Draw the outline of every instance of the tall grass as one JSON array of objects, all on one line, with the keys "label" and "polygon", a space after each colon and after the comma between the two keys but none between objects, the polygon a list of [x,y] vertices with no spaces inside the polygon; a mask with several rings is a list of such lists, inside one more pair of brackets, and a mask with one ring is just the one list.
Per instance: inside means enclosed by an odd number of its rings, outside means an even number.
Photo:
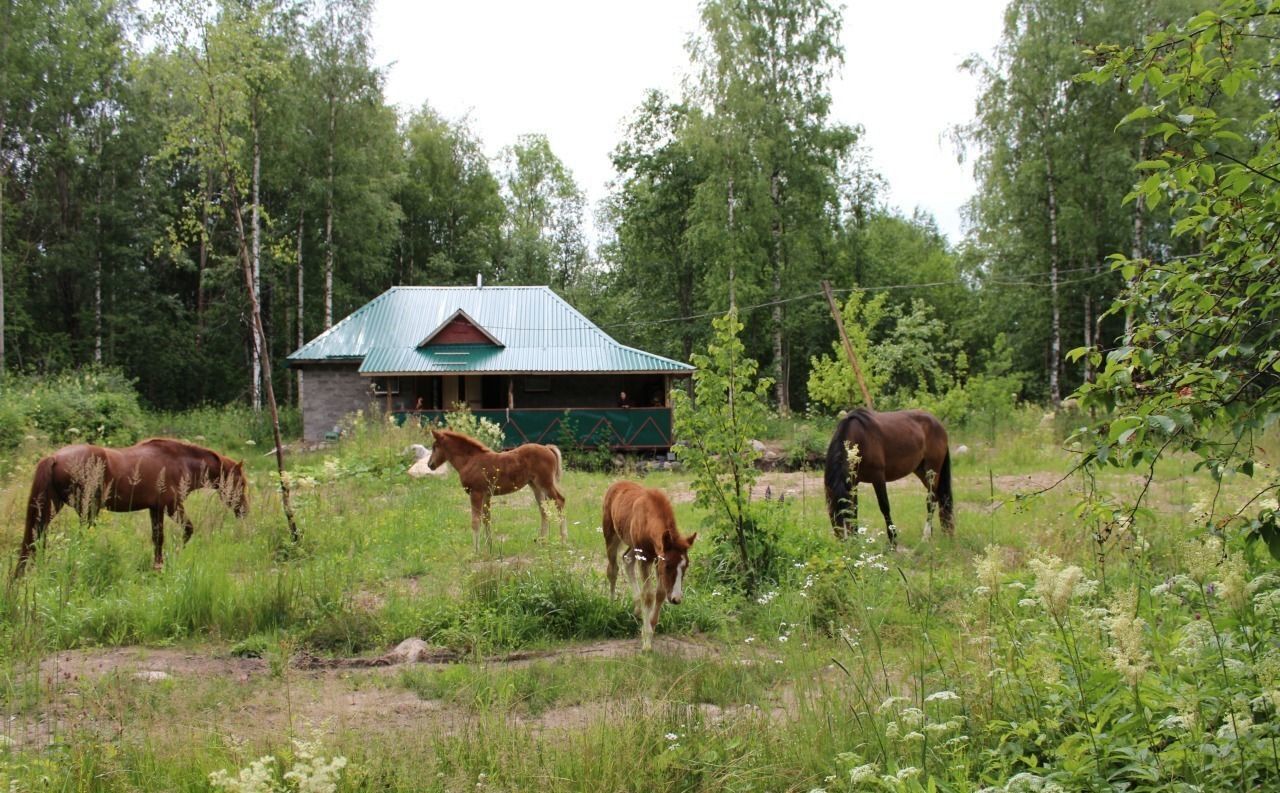
[{"label": "tall grass", "polygon": [[[1161,468],[1144,511],[1100,545],[1090,513],[1076,511],[1087,485],[1118,499],[1139,487],[1121,471],[1089,483],[1075,478],[1039,497],[1014,501],[1008,481],[1060,477],[1070,464],[1052,427],[1037,426],[987,442],[960,436],[972,451],[956,461],[958,536],[921,543],[924,495],[915,482],[889,489],[905,550],[888,554],[870,494],[864,494],[865,533],[843,544],[831,537],[820,497],[771,506],[783,559],[769,584],[749,600],[717,578],[708,544],[695,546],[683,604],[663,609],[657,653],[641,658],[625,650],[639,631],[627,597],[606,594],[598,500],[612,477],[572,472],[565,478],[570,543],[536,543],[538,516],[529,493],[495,498],[493,553],[472,555],[467,498],[454,478],[409,480],[406,429],[367,425],[337,446],[292,458],[304,541],[289,546],[268,468],[254,473],[251,516],[239,522],[209,493],[192,498],[197,537],[183,549],[172,531],[166,570],[152,573],[146,517],[105,513],[92,528],[61,514],[26,580],[0,591],[0,640],[29,658],[59,647],[182,643],[196,655],[267,655],[273,673],[242,684],[188,676],[159,686],[129,677],[74,683],[85,728],[68,730],[50,753],[0,749],[0,783],[91,790],[206,789],[212,771],[241,768],[264,752],[290,758],[290,736],[310,729],[294,711],[302,703],[335,716],[321,734],[324,752],[346,756],[342,790],[939,790],[1266,789],[1280,782],[1278,730],[1280,575],[1257,549],[1207,536],[1197,507],[1218,485],[1175,458]],[[378,654],[410,635],[461,651],[473,662],[380,672],[301,673],[286,662],[294,648],[322,655]],[[2,663],[6,711],[24,720],[45,710],[14,654]],[[0,521],[20,526],[23,482],[11,477],[0,491]],[[377,718],[348,722],[347,701],[371,689],[379,691]],[[494,664],[495,655],[521,648],[551,652],[551,657],[520,664]],[[682,474],[665,472],[649,479],[672,494],[688,490]],[[688,532],[703,516],[677,497],[677,519]],[[575,647],[602,639],[616,655],[580,655]],[[1227,504],[1245,489],[1227,479],[1217,497]],[[10,566],[17,537],[6,533]]]}]

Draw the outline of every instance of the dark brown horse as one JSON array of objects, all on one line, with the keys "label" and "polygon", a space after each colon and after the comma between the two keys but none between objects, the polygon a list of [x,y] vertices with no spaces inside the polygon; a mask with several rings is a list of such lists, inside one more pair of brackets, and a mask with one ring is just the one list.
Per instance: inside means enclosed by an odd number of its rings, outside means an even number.
[{"label": "dark brown horse", "polygon": [[567,520],[564,513],[565,499],[559,488],[562,465],[561,452],[556,446],[527,443],[509,451],[494,452],[482,443],[466,435],[448,430],[431,430],[434,441],[428,467],[433,470],[448,461],[458,473],[463,488],[471,497],[473,544],[476,553],[480,553],[480,528],[483,523],[487,539],[491,533],[490,496],[508,494],[529,485],[538,504],[541,519],[540,536],[545,540],[548,535],[548,517],[542,506],[545,498],[552,498],[558,508],[561,540],[567,542]]},{"label": "dark brown horse", "polygon": [[24,535],[14,577],[22,574],[36,542],[61,507],[71,504],[84,519],[92,520],[100,509],[121,512],[150,510],[155,568],[163,566],[163,525],[166,514],[185,527],[184,540],[189,540],[195,528],[182,507],[187,493],[210,486],[218,492],[223,502],[240,518],[247,514],[248,500],[243,466],[209,449],[174,439],[152,438],[121,450],[82,444],[68,446],[38,461],[29,498]]},{"label": "dark brown horse", "polygon": [[[663,492],[623,480],[612,485],[606,493],[603,506],[602,527],[608,562],[607,575],[612,596],[616,589],[618,551],[623,545],[628,548],[623,557],[631,586],[637,615],[641,620],[641,650],[652,649],[652,638],[664,601],[679,605],[683,596],[683,576],[688,566],[688,550],[697,538],[696,532],[684,538],[677,528],[671,504]],[[640,568],[638,581],[635,568],[638,563]]]},{"label": "dark brown horse", "polygon": [[[886,524],[890,545],[896,544],[896,528],[891,517],[886,483],[915,473],[927,489],[927,518],[923,538],[931,538],[934,508],[939,508],[944,531],[949,534],[954,533],[953,498],[947,433],[940,420],[922,409],[879,413],[857,408],[839,422],[827,452],[824,481],[830,518],[837,537],[848,538],[851,520],[857,521],[858,506],[857,485],[861,482],[871,483]],[[856,454],[856,465],[850,466],[850,453]]]}]

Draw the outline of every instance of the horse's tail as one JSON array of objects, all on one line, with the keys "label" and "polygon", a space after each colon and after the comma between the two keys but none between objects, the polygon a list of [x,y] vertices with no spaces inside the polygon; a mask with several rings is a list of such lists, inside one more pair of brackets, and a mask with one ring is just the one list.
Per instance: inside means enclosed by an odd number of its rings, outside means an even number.
[{"label": "horse's tail", "polygon": [[53,456],[48,456],[41,459],[36,467],[29,497],[24,534],[14,575],[15,579],[22,574],[36,542],[53,516],[53,475],[55,460]]},{"label": "horse's tail", "polygon": [[954,513],[954,503],[951,478],[951,465],[949,449],[945,455],[939,474],[937,484],[937,498],[939,506],[940,517],[944,528],[948,533],[954,533],[955,526]]},{"label": "horse's tail", "polygon": [[556,466],[554,472],[554,481],[558,488],[560,482],[563,469],[563,459],[561,451],[555,444],[548,444],[547,447],[554,453],[556,460]]}]

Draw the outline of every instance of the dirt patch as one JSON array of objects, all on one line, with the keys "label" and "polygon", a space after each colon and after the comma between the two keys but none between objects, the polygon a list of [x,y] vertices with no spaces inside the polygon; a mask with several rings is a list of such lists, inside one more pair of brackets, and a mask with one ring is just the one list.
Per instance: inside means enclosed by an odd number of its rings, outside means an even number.
[{"label": "dirt patch", "polygon": [[[291,665],[302,670],[327,670],[376,668],[418,663],[433,664],[449,664],[462,662],[472,657],[464,651],[447,648],[432,648],[420,639],[407,639],[392,651],[381,656],[369,658],[326,658],[303,652],[295,656]],[[616,658],[633,656],[639,653],[639,641],[635,639],[615,639],[551,649],[518,650],[486,656],[477,660],[484,665],[500,665],[519,666],[537,661],[570,657],[579,658]],[[718,653],[718,648],[711,644],[678,637],[661,637],[655,639],[655,652],[690,659],[711,657]],[[413,649],[404,649],[415,642]]]},{"label": "dirt patch", "polygon": [[[97,679],[117,674],[147,681],[155,681],[176,677],[219,678],[242,682],[269,675],[269,662],[260,658],[244,658],[168,648],[123,647],[119,648],[72,650],[58,653],[41,662],[41,677],[48,684]],[[462,662],[471,658],[466,652],[449,648],[433,647],[419,639],[410,639],[379,657],[324,658],[304,651],[291,658],[291,668],[304,671],[375,669],[411,664],[449,664]],[[612,639],[551,649],[519,650],[496,654],[478,660],[483,664],[518,665],[541,660],[569,657],[586,658],[617,658],[639,654],[639,639]],[[655,652],[690,659],[713,657],[720,652],[716,645],[683,637],[662,636],[655,638]]]},{"label": "dirt patch", "polygon": [[[1021,493],[1032,493],[1050,488],[1062,480],[1064,474],[1055,472],[1040,471],[1024,474],[994,476],[994,482],[996,495],[1009,495]],[[973,481],[980,482],[981,478],[974,478]]]},{"label": "dirt patch", "polygon": [[124,647],[119,648],[74,650],[61,652],[42,660],[40,667],[42,679],[48,684],[105,677],[114,674],[130,675],[142,679],[158,680],[170,677],[216,677],[242,681],[268,674],[268,663],[263,659],[213,655],[169,648]]},{"label": "dirt patch", "polygon": [[[5,724],[4,735],[18,745],[32,749],[47,745],[71,730],[93,730],[108,740],[140,737],[157,744],[174,745],[176,751],[197,737],[229,736],[252,743],[267,742],[287,733],[313,731],[395,735],[411,740],[457,734],[476,718],[472,712],[437,700],[427,700],[398,683],[399,671],[411,664],[450,664],[465,660],[461,653],[411,639],[409,652],[392,652],[373,658],[324,659],[300,653],[286,671],[273,674],[267,661],[168,648],[118,648],[65,651],[45,659],[40,668],[44,688],[50,693],[38,710],[15,715]],[[516,667],[557,658],[626,658],[640,654],[638,638],[599,641],[553,649],[516,651],[479,659],[482,666]],[[559,729],[588,724],[634,704],[602,702],[557,709],[535,717],[511,717],[536,728]],[[717,645],[684,637],[657,636],[655,652],[691,659],[719,656]],[[156,687],[159,699],[139,693]],[[175,721],[171,707],[181,714]]]}]

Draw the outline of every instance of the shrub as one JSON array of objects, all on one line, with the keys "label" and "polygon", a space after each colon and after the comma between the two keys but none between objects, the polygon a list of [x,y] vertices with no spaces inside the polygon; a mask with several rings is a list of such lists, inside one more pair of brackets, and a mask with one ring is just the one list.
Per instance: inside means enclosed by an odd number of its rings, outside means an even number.
[{"label": "shrub", "polygon": [[753,591],[764,571],[756,567],[773,554],[765,546],[769,540],[749,507],[751,485],[759,474],[753,463],[760,456],[750,442],[761,435],[766,425],[768,378],[757,378],[758,363],[745,355],[745,348],[738,335],[743,327],[735,311],[713,321],[714,336],[706,355],[694,354],[692,361],[697,368],[693,376],[694,399],[681,390],[674,393],[674,430],[678,441],[677,456],[693,474],[693,485],[699,505],[709,510],[709,520],[717,529],[716,543],[731,542],[736,551],[739,574],[728,578],[741,581],[748,592]]},{"label": "shrub", "polygon": [[494,450],[501,450],[505,443],[504,433],[502,427],[486,418],[481,418],[474,415],[467,404],[459,402],[454,404],[451,410],[444,415],[443,424],[446,429],[461,433],[477,440]]},{"label": "shrub", "polygon": [[597,472],[606,471],[612,469],[612,456],[607,445],[588,445],[581,440],[578,422],[567,409],[561,419],[557,439],[557,446],[561,449],[565,466],[574,470]]},{"label": "shrub", "polygon": [[143,415],[133,383],[118,370],[92,367],[41,377],[8,377],[0,400],[0,448],[13,449],[27,434],[43,434],[55,443],[94,442],[115,445],[127,445],[139,439],[144,431]]}]

